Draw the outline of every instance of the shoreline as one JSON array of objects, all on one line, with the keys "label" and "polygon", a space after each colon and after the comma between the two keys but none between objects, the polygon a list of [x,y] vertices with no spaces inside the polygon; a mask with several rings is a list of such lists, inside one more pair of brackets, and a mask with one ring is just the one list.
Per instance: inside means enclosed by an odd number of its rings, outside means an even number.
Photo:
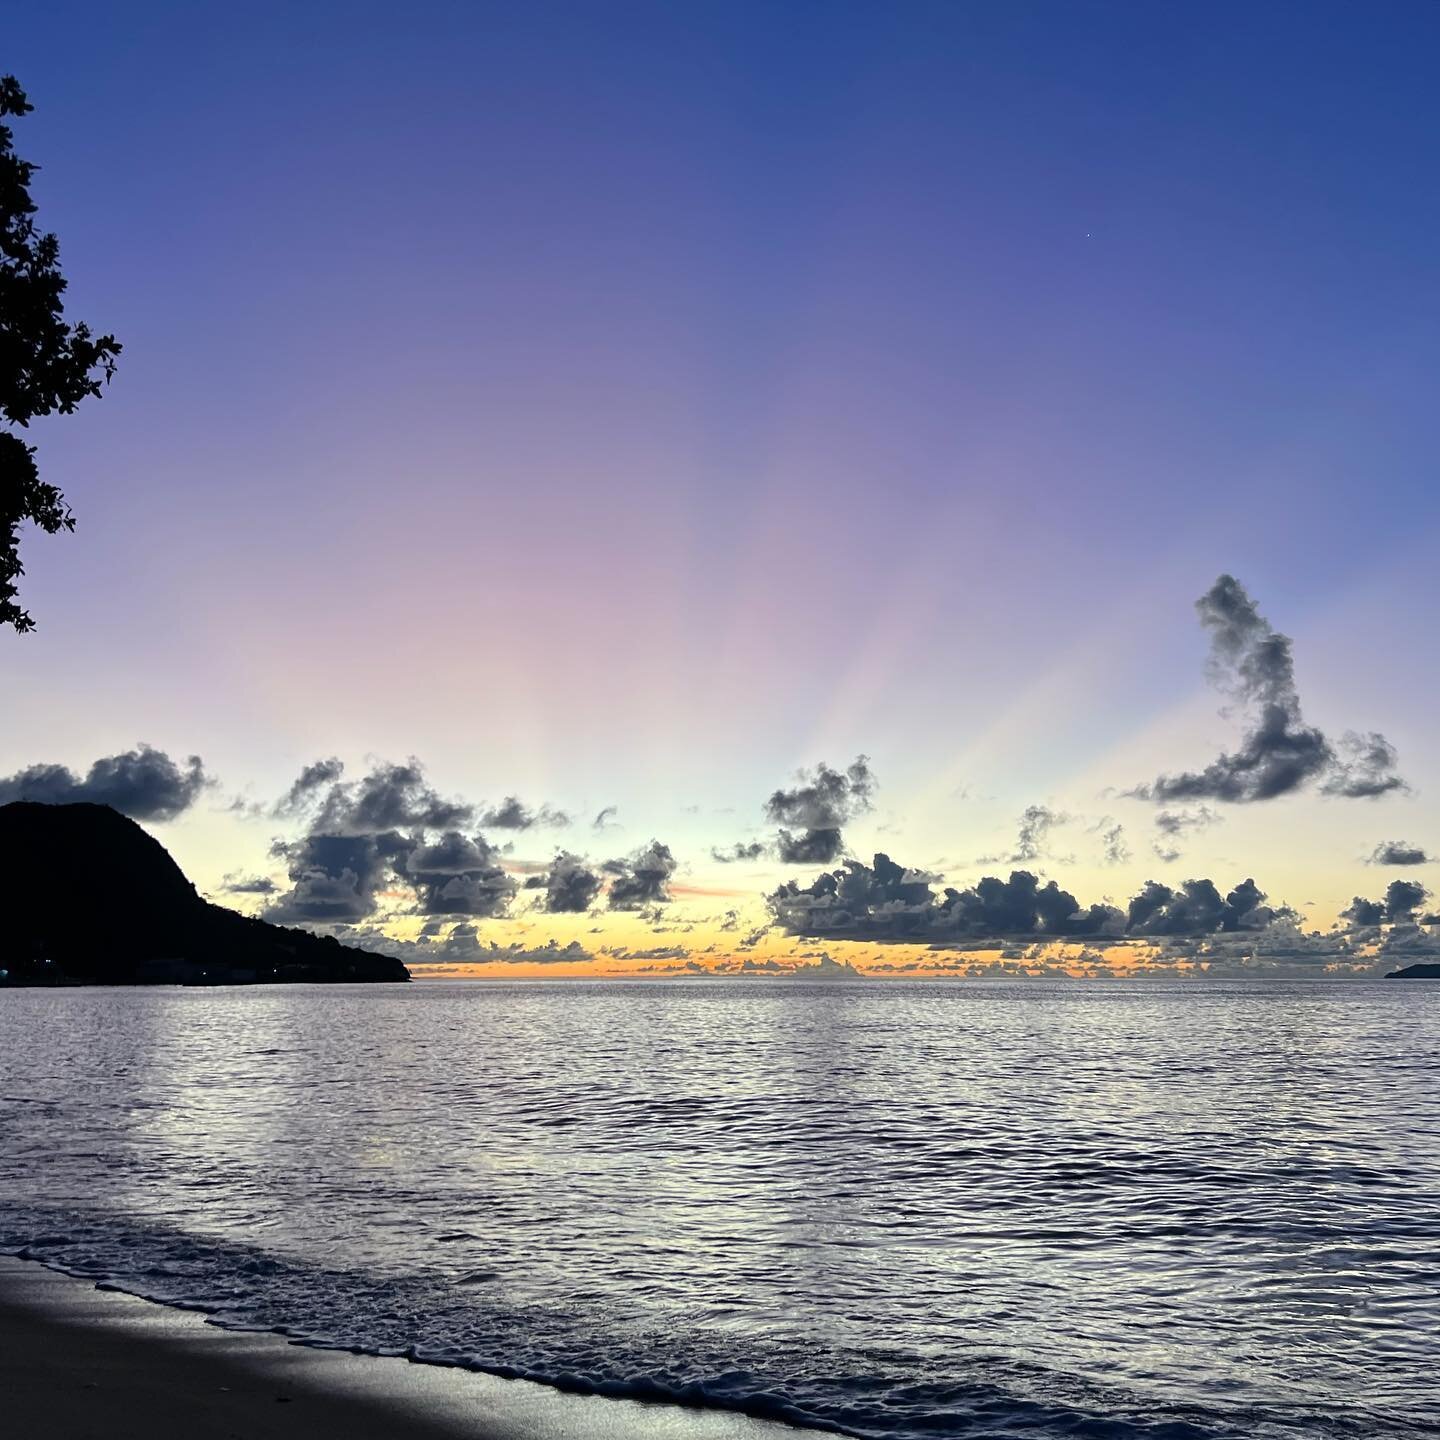
[{"label": "shoreline", "polygon": [[0,1257],[0,1393],[5,1397],[7,1422],[21,1434],[49,1434],[60,1440],[148,1440],[167,1427],[200,1440],[304,1440],[309,1436],[353,1440],[621,1440],[774,1440],[819,1433],[726,1411],[568,1393],[532,1381],[503,1379],[473,1370],[303,1346],[277,1334],[225,1330],[198,1313],[164,1305],[6,1254]]}]

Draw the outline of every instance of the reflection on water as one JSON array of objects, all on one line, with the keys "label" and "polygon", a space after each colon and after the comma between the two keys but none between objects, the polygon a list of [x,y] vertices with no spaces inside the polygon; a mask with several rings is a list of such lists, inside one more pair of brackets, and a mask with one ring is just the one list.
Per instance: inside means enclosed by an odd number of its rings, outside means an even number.
[{"label": "reflection on water", "polygon": [[420,1353],[617,1392],[682,1396],[825,1422],[858,1435],[1373,1436],[1438,1434],[1440,1341],[1440,986],[1342,982],[845,985],[699,981],[685,984],[444,984],[400,988],[8,992],[0,997],[0,1243],[218,1312],[230,1323],[283,1324],[310,1338]]}]

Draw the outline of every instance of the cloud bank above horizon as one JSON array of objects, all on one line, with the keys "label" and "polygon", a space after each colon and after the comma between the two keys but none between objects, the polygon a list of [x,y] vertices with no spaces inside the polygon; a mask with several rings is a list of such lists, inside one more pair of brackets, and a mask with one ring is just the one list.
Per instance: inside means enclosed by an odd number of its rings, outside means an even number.
[{"label": "cloud bank above horizon", "polygon": [[[373,761],[354,774],[335,755],[315,758],[269,803],[226,798],[198,755],[181,761],[143,744],[94,761],[83,775],[58,764],[32,764],[0,780],[0,799],[104,803],[146,823],[174,823],[212,797],[212,811],[247,827],[277,827],[258,866],[255,854],[236,855],[214,890],[276,922],[312,927],[435,965],[628,968],[631,973],[801,974],[806,973],[954,974],[1013,973],[1362,972],[1440,951],[1440,916],[1424,881],[1395,879],[1379,895],[1351,892],[1328,927],[1307,927],[1300,904],[1272,899],[1248,870],[1228,861],[1229,882],[1194,873],[1174,883],[1140,873],[1128,896],[1085,900],[1044,872],[1049,867],[1135,874],[1139,866],[1120,818],[1036,801],[1019,814],[1013,841],[957,868],[1003,867],[955,884],[944,883],[945,866],[902,864],[878,847],[869,861],[858,858],[845,832],[873,816],[881,796],[880,778],[863,753],[841,770],[820,760],[751,803],[763,835],[735,840],[731,807],[707,822],[717,839],[685,850],[656,837],[627,845],[603,844],[621,825],[614,804],[578,826],[574,810],[503,789],[495,800],[476,801],[438,791],[419,761]],[[1172,866],[1198,837],[1222,833],[1228,808],[1278,804],[1309,789],[1330,801],[1355,802],[1358,815],[1409,791],[1397,773],[1395,748],[1378,734],[1337,744],[1300,714],[1290,640],[1273,629],[1238,580],[1223,574],[1197,604],[1211,643],[1208,676],[1237,703],[1245,729],[1241,744],[1198,771],[1168,773],[1119,797],[1154,807],[1150,861]],[[1347,868],[1428,866],[1431,852],[1409,841],[1381,839],[1347,861]],[[822,867],[808,879],[764,877],[801,866]],[[906,946],[914,953],[901,962],[884,956]],[[939,955],[988,957],[962,964]],[[541,838],[568,831],[569,844]]]}]

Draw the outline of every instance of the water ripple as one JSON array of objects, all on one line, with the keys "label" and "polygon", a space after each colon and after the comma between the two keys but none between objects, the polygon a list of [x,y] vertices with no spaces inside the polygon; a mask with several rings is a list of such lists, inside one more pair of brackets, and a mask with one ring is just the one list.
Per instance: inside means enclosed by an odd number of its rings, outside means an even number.
[{"label": "water ripple", "polygon": [[0,999],[0,1246],[211,1314],[223,1324],[284,1330],[299,1339],[539,1378],[570,1389],[726,1406],[865,1437],[1110,1437],[1114,1440],[1383,1440],[1440,1435],[1440,987],[1352,983],[804,985],[702,982],[658,985],[431,984],[350,992],[311,990],[7,992]]}]

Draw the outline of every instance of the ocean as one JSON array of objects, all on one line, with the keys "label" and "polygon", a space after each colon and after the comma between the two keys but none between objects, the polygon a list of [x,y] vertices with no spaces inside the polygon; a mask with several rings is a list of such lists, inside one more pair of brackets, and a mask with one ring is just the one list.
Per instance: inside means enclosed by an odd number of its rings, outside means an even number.
[{"label": "ocean", "polygon": [[464,1365],[577,1390],[733,1408],[860,1437],[1146,1437],[1155,1440],[1440,1436],[1440,984],[1333,981],[835,983],[699,979],[681,982],[424,982],[405,987],[18,990],[0,993],[0,1248],[246,1328],[274,1328],[306,1342]]}]

